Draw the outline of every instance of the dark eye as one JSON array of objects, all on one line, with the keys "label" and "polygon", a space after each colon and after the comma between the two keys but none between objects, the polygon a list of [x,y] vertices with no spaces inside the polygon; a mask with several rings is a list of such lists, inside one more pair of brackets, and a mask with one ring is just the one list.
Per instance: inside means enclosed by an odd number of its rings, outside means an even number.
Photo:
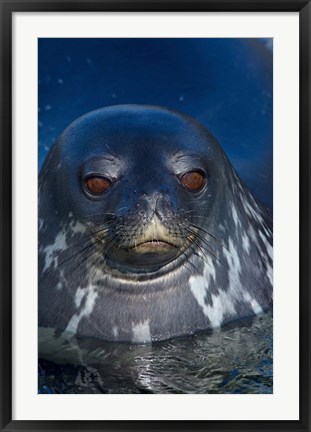
[{"label": "dark eye", "polygon": [[87,188],[90,193],[95,194],[102,194],[108,190],[112,183],[110,180],[104,177],[96,176],[89,176],[85,181],[86,188]]},{"label": "dark eye", "polygon": [[198,191],[203,188],[203,187],[205,183],[205,174],[199,171],[191,171],[184,174],[180,177],[180,181],[184,187],[191,191],[195,191],[194,192]]}]

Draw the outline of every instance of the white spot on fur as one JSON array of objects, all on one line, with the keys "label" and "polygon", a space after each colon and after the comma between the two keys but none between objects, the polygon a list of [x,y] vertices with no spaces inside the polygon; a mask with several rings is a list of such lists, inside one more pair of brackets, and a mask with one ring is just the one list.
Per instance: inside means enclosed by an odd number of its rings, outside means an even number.
[{"label": "white spot on fur", "polygon": [[190,276],[189,281],[190,289],[195,298],[202,309],[204,314],[208,317],[208,311],[207,306],[205,302],[205,297],[208,290],[211,279],[215,279],[216,275],[215,268],[212,264],[204,262],[203,276]]},{"label": "white spot on fur", "polygon": [[220,290],[218,295],[212,295],[213,305],[206,306],[207,314],[211,323],[214,328],[218,327],[222,324],[225,314],[229,314],[231,315],[235,314],[235,308],[231,298],[226,291]]},{"label": "white spot on fur", "polygon": [[44,223],[43,219],[39,219],[38,227],[39,231],[43,228]]},{"label": "white spot on fur", "polygon": [[79,287],[78,288],[75,295],[75,304],[77,308],[79,308],[81,304],[81,302],[83,298],[85,293],[85,289],[83,289]]},{"label": "white spot on fur", "polygon": [[236,227],[239,227],[237,226],[242,224],[241,223],[239,219],[238,220],[238,215],[236,209],[236,208],[233,203],[231,207],[232,215],[233,219]]},{"label": "white spot on fur", "polygon": [[229,280],[229,287],[227,291],[219,290],[218,295],[212,295],[213,306],[206,306],[207,315],[209,318],[213,327],[217,327],[221,325],[226,315],[232,315],[236,314],[235,301],[240,297],[242,289],[240,278],[241,264],[237,250],[229,236],[228,246],[228,250],[224,249],[224,255],[227,261],[229,268],[228,276]]},{"label": "white spot on fur", "polygon": [[261,231],[259,231],[259,235],[265,245],[267,249],[268,254],[271,259],[273,258],[273,249],[267,238],[265,236]]},{"label": "white spot on fur", "polygon": [[64,332],[68,332],[76,334],[77,329],[80,322],[83,317],[88,316],[92,313],[95,303],[96,297],[97,299],[98,294],[95,290],[95,286],[91,285],[87,288],[86,300],[83,308],[80,312],[73,315],[67,326]]},{"label": "white spot on fur", "polygon": [[272,268],[268,263],[267,268],[267,276],[271,284],[272,286],[273,284],[273,272]]},{"label": "white spot on fur", "polygon": [[229,246],[228,250],[226,249],[223,250],[226,259],[228,263],[229,269],[229,283],[231,288],[234,289],[234,287],[238,286],[239,287],[241,283],[240,282],[241,263],[239,257],[238,252],[232,241],[229,236],[229,240],[228,242]]},{"label": "white spot on fur", "polygon": [[249,302],[255,314],[257,314],[257,315],[263,312],[262,308],[261,307],[257,301],[252,297],[251,296],[248,292],[244,292],[244,299]]},{"label": "white spot on fur", "polygon": [[66,234],[64,231],[60,231],[57,235],[53,244],[47,246],[42,250],[45,254],[45,263],[44,267],[43,272],[49,268],[50,268],[52,264],[53,264],[55,268],[57,267],[58,263],[58,256],[54,253],[66,250],[67,246],[66,238]]},{"label": "white spot on fur", "polygon": [[264,225],[262,225],[262,229],[264,230],[265,235],[269,238],[273,237],[272,236],[272,233],[270,229]]},{"label": "white spot on fur", "polygon": [[248,252],[249,254],[250,248],[250,244],[248,236],[244,233],[242,235],[242,243],[243,247],[247,254]]},{"label": "white spot on fur", "polygon": [[202,309],[203,313],[210,319],[211,326],[215,328],[221,325],[226,314],[235,314],[235,308],[231,298],[226,291],[221,290],[220,289],[218,295],[212,294],[211,297],[213,304],[211,305],[206,304],[205,299],[206,294],[208,291],[210,281],[216,277],[215,268],[213,265],[209,265],[205,262],[203,276],[196,276],[190,277],[189,282],[191,291],[198,303]]},{"label": "white spot on fur", "polygon": [[149,320],[144,320],[146,321],[142,321],[135,325],[134,324],[132,325],[133,337],[133,342],[137,342],[141,343],[146,342],[151,342],[151,338]]},{"label": "white spot on fur", "polygon": [[202,309],[205,316],[208,316],[208,311],[207,306],[205,302],[205,298],[206,294],[208,288],[206,279],[200,276],[196,277],[190,277],[189,282],[191,291],[197,301],[199,305]]},{"label": "white spot on fur", "polygon": [[262,246],[260,247],[258,240],[258,236],[255,232],[253,228],[251,227],[249,231],[250,236],[251,238],[257,246],[257,247],[261,249],[262,257],[266,265],[267,269],[266,274],[272,286],[273,284],[273,270],[271,266],[268,258],[267,253],[271,260],[273,260],[273,248],[269,241],[262,231],[258,231],[259,236],[263,242],[266,249],[265,251]]},{"label": "white spot on fur", "polygon": [[69,227],[71,231],[72,234],[77,234],[81,233],[81,234],[85,232],[86,230],[86,226],[78,221],[74,221],[72,220],[69,225]]},{"label": "white spot on fur", "polygon": [[[212,278],[215,280],[215,267],[211,264],[204,264],[203,276],[193,276],[189,278],[189,285],[191,291],[206,317],[209,319],[212,327],[220,327],[225,320],[238,314],[235,306],[244,302],[249,303],[255,314],[259,314],[263,312],[262,308],[256,299],[251,296],[246,290],[241,281],[242,271],[242,264],[245,265],[245,255],[241,255],[241,250],[234,244],[233,239],[228,237],[228,248],[223,250],[224,257],[228,264],[228,274],[229,286],[227,290],[218,289],[218,293],[215,294],[211,293],[212,304],[208,304],[206,299]],[[266,256],[265,248],[259,243],[259,235],[262,239],[262,234],[259,230],[255,231],[250,221],[248,232],[240,232],[243,250],[248,254],[250,251],[252,243],[256,245],[262,254]],[[245,210],[249,217],[263,226],[264,221],[262,215],[262,211],[252,197],[242,193],[241,197]],[[242,224],[236,206],[232,203],[231,208],[233,222],[237,228],[241,228]],[[266,236],[263,240],[269,255],[272,260],[272,248]],[[272,284],[272,271],[271,266],[267,262],[267,276]],[[220,231],[225,231],[224,225],[220,224],[218,226]],[[267,234],[266,228],[264,233]]]},{"label": "white spot on fur", "polygon": [[114,326],[112,329],[113,333],[113,335],[116,339],[118,336],[118,332],[119,334],[118,329],[118,327]]},{"label": "white spot on fur", "polygon": [[60,290],[64,287],[63,286],[61,282],[58,282],[56,286],[57,291],[58,290]]},{"label": "white spot on fur", "polygon": [[266,274],[272,286],[273,284],[273,270],[268,259],[265,255],[263,255],[263,259],[266,265],[267,271],[266,269]]},{"label": "white spot on fur", "polygon": [[251,225],[248,232],[251,239],[258,248],[259,248],[258,237],[253,227]]},{"label": "white spot on fur", "polygon": [[251,195],[248,195],[246,199],[242,196],[242,200],[244,207],[245,210],[247,214],[261,224],[265,223],[261,215],[261,211],[258,205]]}]

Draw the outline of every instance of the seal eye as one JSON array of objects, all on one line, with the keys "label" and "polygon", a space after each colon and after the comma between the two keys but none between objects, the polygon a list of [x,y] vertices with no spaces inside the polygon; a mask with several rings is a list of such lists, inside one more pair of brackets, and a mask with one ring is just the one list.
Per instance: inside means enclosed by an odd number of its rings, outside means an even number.
[{"label": "seal eye", "polygon": [[108,190],[112,183],[110,180],[104,177],[94,176],[90,176],[85,180],[85,184],[89,192],[93,194],[102,194]]},{"label": "seal eye", "polygon": [[180,177],[180,181],[184,187],[191,191],[195,192],[201,190],[205,183],[205,176],[202,172],[198,171],[191,171],[184,174]]}]

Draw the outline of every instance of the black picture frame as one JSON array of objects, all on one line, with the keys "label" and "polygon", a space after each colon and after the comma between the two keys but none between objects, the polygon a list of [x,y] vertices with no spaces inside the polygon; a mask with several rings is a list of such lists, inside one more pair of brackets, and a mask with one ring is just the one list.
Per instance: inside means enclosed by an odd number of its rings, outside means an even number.
[{"label": "black picture frame", "polygon": [[[37,430],[48,431],[80,430],[95,431],[101,430],[108,431],[112,430],[163,431],[170,430],[186,431],[190,430],[223,431],[238,430],[261,431],[289,430],[298,431],[311,431],[310,412],[311,403],[310,396],[311,383],[310,366],[310,261],[309,257],[310,241],[310,123],[311,113],[310,106],[311,92],[310,79],[311,75],[310,36],[311,10],[310,1],[296,0],[203,0],[199,1],[183,0],[134,0],[93,0],[57,1],[45,0],[0,0],[1,24],[1,129],[0,155],[1,167],[1,230],[0,271],[1,279],[0,302],[1,350],[0,369],[1,431],[33,431]],[[300,292],[299,296],[300,348],[300,377],[299,381],[300,395],[300,412],[298,421],[16,421],[12,420],[12,191],[11,186],[12,168],[12,16],[14,12],[72,12],[76,11],[153,12],[198,12],[202,11],[227,12],[299,12],[300,68],[300,146],[299,150],[300,164],[300,228]]]}]

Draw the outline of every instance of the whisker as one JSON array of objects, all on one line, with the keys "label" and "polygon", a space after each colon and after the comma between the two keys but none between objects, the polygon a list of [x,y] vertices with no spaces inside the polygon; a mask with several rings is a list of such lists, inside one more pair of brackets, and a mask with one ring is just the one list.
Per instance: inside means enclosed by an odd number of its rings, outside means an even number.
[{"label": "whisker", "polygon": [[194,238],[188,237],[188,240],[194,245],[195,245],[198,250],[200,250],[206,262],[208,262],[208,259],[206,255],[204,250],[203,250],[198,242]]},{"label": "whisker", "polygon": [[[69,276],[75,271],[84,263],[91,259],[91,257],[92,255],[83,256],[82,254],[82,258],[77,264],[70,268],[69,269],[66,276],[68,277]],[[102,240],[100,239],[96,241],[91,245],[91,246],[95,248],[96,244],[100,243]],[[93,256],[95,253],[94,251]]]},{"label": "whisker", "polygon": [[222,241],[218,239],[213,235],[203,228],[192,223],[191,226],[192,227],[199,230],[203,231],[204,233],[208,235],[216,241],[224,248],[228,250],[228,248],[224,245]]},{"label": "whisker", "polygon": [[187,266],[186,264],[190,264],[198,273],[200,273],[197,267],[190,261],[186,261],[182,264],[187,268],[187,270],[189,270],[190,273],[191,271],[191,269],[188,269]]},{"label": "whisker", "polygon": [[[196,242],[197,245],[201,247],[201,248],[200,249],[202,253],[202,249],[201,249],[203,246],[205,250],[212,256],[221,264],[223,265],[223,264],[211,250],[206,248],[207,245],[210,249],[210,246],[206,239],[203,237],[201,235],[190,228],[188,228],[188,231],[201,241],[204,244],[200,246],[198,242]],[[206,246],[204,246],[205,244]]]},{"label": "whisker", "polygon": [[[98,243],[103,240],[103,238],[95,240],[95,242],[93,238],[91,238],[87,243],[85,247],[77,251],[77,252],[70,256],[65,259],[59,263],[58,262],[58,266],[61,266],[65,264],[65,263],[79,255],[83,254],[82,253]],[[70,248],[73,248],[75,246],[70,246]],[[65,251],[60,251],[59,254],[63,252]],[[84,243],[86,242],[82,242],[79,244]]]},{"label": "whisker", "polygon": [[[67,249],[72,248],[73,248],[80,245],[81,244],[86,242],[85,238],[86,239],[87,237],[87,239],[97,234],[105,231],[106,229],[108,232],[109,227],[105,227],[95,231],[93,231],[87,234],[84,233],[83,235],[83,239],[78,240],[71,243],[70,244]],[[59,254],[63,252],[63,250],[61,250],[60,249]]]},{"label": "whisker", "polygon": [[[98,233],[107,233],[109,230],[109,228],[105,227],[84,236],[83,240],[80,240],[72,243],[65,249],[68,250],[73,249],[82,244],[86,246],[79,250],[75,253],[58,263],[58,266],[62,266],[67,262],[79,255],[90,248],[94,244],[98,243],[98,241],[94,242],[93,236],[100,234]],[[64,250],[61,250],[57,252],[54,252],[54,256],[57,257],[64,253]],[[54,271],[54,268],[45,272],[47,276],[50,272]],[[102,236],[101,241],[105,239],[106,238]],[[85,240],[85,237],[89,238],[88,240]]]},{"label": "whisker", "polygon": [[105,250],[104,252],[106,257],[112,248],[116,243],[116,241],[119,236],[119,231],[117,234],[116,232],[113,238],[112,236],[108,243],[105,244]]},{"label": "whisker", "polygon": [[[131,230],[133,230],[141,223],[139,219],[132,227],[131,225]],[[120,240],[119,246],[118,249],[120,249],[120,247],[123,241],[126,236],[126,233],[124,233],[124,234]],[[134,240],[135,246],[136,248],[136,236],[135,238],[135,242]]]},{"label": "whisker", "polygon": [[[89,249],[93,247],[96,248],[96,246],[100,244],[110,237],[108,235],[104,237],[100,237],[95,240],[92,239],[92,243],[72,256],[68,258],[67,259],[66,261],[73,258],[78,255],[83,257],[82,258],[78,263],[76,266],[74,266],[70,269],[68,274],[70,274],[74,271],[75,271],[84,263],[94,255],[95,255],[96,250],[99,254],[99,257],[103,256],[102,255],[98,249],[98,248],[92,253],[93,254],[86,257],[82,255],[86,252],[89,252]],[[115,238],[111,237],[109,241],[105,243],[105,246],[110,244],[110,242]],[[107,251],[108,250],[104,251],[107,252]]]}]

